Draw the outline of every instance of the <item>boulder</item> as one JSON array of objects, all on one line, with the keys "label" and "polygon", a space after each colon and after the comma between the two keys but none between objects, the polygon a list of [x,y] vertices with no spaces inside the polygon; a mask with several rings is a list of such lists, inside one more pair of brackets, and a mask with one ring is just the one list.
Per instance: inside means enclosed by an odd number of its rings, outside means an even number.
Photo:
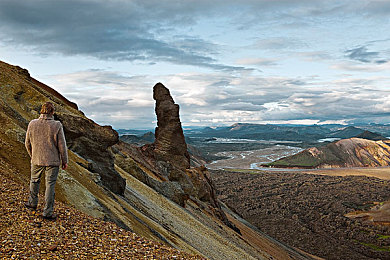
[{"label": "boulder", "polygon": [[114,159],[108,148],[119,142],[118,133],[109,126],[100,126],[93,121],[87,118],[63,113],[57,113],[56,117],[63,125],[68,148],[74,152],[80,155],[87,160],[91,161],[91,165],[87,166],[89,170],[100,175],[102,184],[115,193],[119,194],[123,194],[125,189],[126,184],[124,179],[120,175],[114,168]]}]

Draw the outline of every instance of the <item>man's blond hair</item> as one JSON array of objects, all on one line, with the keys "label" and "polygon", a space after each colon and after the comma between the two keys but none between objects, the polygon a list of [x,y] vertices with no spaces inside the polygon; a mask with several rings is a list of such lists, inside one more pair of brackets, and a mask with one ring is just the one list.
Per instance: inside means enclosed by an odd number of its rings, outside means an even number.
[{"label": "man's blond hair", "polygon": [[54,106],[53,103],[49,102],[47,102],[42,105],[40,113],[43,114],[53,114],[55,109],[54,110]]}]

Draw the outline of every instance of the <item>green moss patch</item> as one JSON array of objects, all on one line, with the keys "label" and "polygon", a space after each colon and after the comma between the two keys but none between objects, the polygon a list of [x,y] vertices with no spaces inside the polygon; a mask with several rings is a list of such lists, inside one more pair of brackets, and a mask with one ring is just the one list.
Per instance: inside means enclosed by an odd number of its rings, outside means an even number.
[{"label": "green moss patch", "polygon": [[389,239],[390,237],[390,235],[384,235],[378,234],[377,237],[378,235],[378,240],[387,239]]}]

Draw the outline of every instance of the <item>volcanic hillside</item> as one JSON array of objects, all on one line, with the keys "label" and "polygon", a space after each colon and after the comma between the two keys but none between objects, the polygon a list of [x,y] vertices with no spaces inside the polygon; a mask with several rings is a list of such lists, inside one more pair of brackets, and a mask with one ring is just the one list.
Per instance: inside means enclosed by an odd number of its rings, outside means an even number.
[{"label": "volcanic hillside", "polygon": [[[217,199],[214,184],[207,169],[203,167],[190,167],[190,159],[179,117],[179,106],[175,104],[167,88],[161,84],[154,86],[154,95],[158,125],[156,129],[156,140],[152,143],[139,147],[119,141],[118,133],[109,126],[100,126],[85,116],[76,105],[51,88],[30,77],[27,70],[0,62],[0,160],[4,166],[0,168],[0,174],[23,187],[28,187],[30,172],[30,159],[24,147],[24,140],[28,121],[38,117],[41,104],[47,101],[54,102],[56,109],[55,118],[62,122],[67,141],[70,162],[67,171],[60,170],[56,188],[56,199],[91,216],[115,223],[122,228],[144,237],[189,253],[196,254],[212,259],[309,259],[306,254],[284,245],[273,239],[250,227],[241,219],[233,214]],[[21,207],[12,208],[7,206],[0,217],[1,228],[10,221],[6,219]],[[13,203],[21,204],[13,198],[11,190],[2,187],[1,193]],[[16,241],[18,234],[33,230],[27,228],[7,236],[7,241]],[[64,211],[60,206],[58,212],[60,221]],[[19,221],[30,221],[23,216]],[[73,217],[82,219],[82,215]],[[97,231],[93,236],[99,236]]]}]

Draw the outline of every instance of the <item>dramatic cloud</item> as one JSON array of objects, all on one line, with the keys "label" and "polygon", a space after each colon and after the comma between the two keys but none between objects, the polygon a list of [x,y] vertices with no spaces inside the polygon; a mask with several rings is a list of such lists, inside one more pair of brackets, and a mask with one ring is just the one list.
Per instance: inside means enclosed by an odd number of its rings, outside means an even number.
[{"label": "dramatic cloud", "polygon": [[[4,0],[0,2],[0,12],[1,30],[0,34],[6,43],[26,46],[43,55],[49,53],[60,53],[66,55],[85,55],[107,60],[149,61],[159,61],[203,67],[219,70],[241,70],[246,68],[220,64],[210,55],[217,53],[218,45],[195,38],[176,41],[172,34],[176,32],[171,26],[176,23],[183,24],[192,24],[193,22],[189,15],[180,15],[180,11],[186,7],[179,4],[177,6],[171,3],[172,11],[165,7],[162,3],[153,1],[155,5],[141,1],[116,1],[111,2],[97,1],[67,1],[69,0],[22,2]],[[161,38],[161,32],[165,37]]]},{"label": "dramatic cloud", "polygon": [[50,85],[78,104],[83,111],[99,123],[111,124],[118,128],[134,128],[153,127],[155,121],[152,88],[155,83],[162,82],[171,90],[175,100],[181,107],[181,115],[184,125],[231,124],[237,122],[342,122],[357,121],[388,122],[389,118],[390,54],[388,33],[390,6],[388,1],[370,0],[359,1],[347,0],[336,1],[290,0],[244,0],[240,1],[172,0],[134,0],[130,1],[118,0],[103,1],[97,0],[47,0],[25,1],[1,0],[0,8],[0,59],[29,69],[33,76]]},{"label": "dramatic cloud", "polygon": [[[311,17],[315,19],[336,14],[340,12],[353,12],[366,6],[354,1],[345,1],[350,4],[341,4],[337,1],[332,1],[326,4],[319,1],[246,1],[189,1],[138,1],[56,0],[22,1],[4,0],[0,2],[0,23],[2,41],[11,44],[26,46],[42,54],[49,52],[70,55],[86,55],[104,59],[138,61],[162,61],[195,66],[200,66],[218,70],[239,70],[244,68],[220,64],[214,56],[218,51],[219,45],[194,36],[186,36],[182,39],[176,40],[177,36],[182,32],[188,34],[190,28],[197,25],[200,19],[208,20],[212,17],[230,18],[230,22],[242,25],[249,23],[254,24],[253,19],[261,24],[268,19],[273,22],[288,23],[301,21],[301,17]],[[278,37],[269,38],[260,40],[255,44],[260,48],[273,49],[305,47],[306,43],[297,39]],[[367,5],[374,11],[383,5],[375,1],[369,1]]]}]

